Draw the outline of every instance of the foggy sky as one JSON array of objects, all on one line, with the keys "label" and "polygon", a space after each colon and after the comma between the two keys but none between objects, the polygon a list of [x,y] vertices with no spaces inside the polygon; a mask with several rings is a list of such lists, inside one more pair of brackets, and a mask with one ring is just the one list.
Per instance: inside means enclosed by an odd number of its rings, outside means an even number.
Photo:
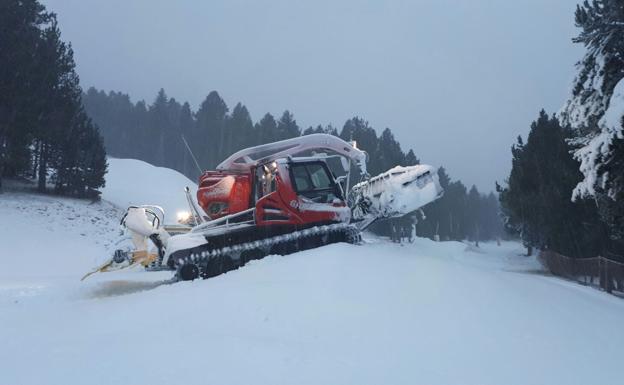
[{"label": "foggy sky", "polygon": [[312,125],[331,123],[340,129],[347,119],[357,115],[366,119],[379,133],[386,127],[390,127],[405,151],[412,147],[423,163],[445,166],[452,178],[460,178],[468,187],[474,183],[481,191],[492,191],[495,180],[503,181],[511,167],[510,147],[519,133],[525,136],[541,108],[555,113],[568,95],[576,63],[584,51],[569,40],[574,36],[573,14],[577,0],[509,0],[487,1],[469,0],[371,1],[262,1],[42,0],[49,10],[57,12],[63,39],[72,43],[82,86],[129,93],[133,101],[144,99],[150,104],[161,86],[180,102],[188,101],[194,110],[211,90],[217,90],[231,109],[239,101],[247,106],[255,122],[268,111],[277,116],[290,109],[302,129]]}]

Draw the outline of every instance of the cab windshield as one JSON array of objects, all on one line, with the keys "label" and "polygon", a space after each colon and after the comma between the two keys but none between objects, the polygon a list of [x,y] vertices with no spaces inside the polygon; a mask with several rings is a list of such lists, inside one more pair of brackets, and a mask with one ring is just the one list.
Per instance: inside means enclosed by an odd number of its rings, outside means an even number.
[{"label": "cab windshield", "polygon": [[304,164],[292,164],[291,169],[295,191],[300,195],[308,199],[318,203],[331,203],[336,199],[341,199],[339,191],[328,169],[321,163],[306,163]]}]

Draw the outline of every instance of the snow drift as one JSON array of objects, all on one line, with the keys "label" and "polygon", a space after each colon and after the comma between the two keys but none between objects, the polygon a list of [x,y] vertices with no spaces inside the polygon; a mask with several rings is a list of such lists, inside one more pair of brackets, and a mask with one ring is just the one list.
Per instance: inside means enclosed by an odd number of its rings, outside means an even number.
[{"label": "snow drift", "polygon": [[157,167],[143,161],[132,159],[124,159],[108,158],[108,172],[106,176],[106,186],[102,190],[102,199],[111,203],[124,210],[131,205],[154,205],[161,206],[165,211],[165,223],[175,223],[177,211],[189,211],[184,192],[186,186],[190,187],[192,197],[196,201],[197,184],[178,172],[167,168]]}]

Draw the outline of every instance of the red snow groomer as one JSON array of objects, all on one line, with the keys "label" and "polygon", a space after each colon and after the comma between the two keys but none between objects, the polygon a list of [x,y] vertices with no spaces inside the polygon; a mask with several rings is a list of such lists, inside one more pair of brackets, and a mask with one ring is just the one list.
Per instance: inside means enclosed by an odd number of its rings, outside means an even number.
[{"label": "red snow groomer", "polygon": [[[206,171],[200,176],[197,200],[209,219],[213,220],[253,210],[256,226],[282,226],[296,229],[313,225],[340,222],[349,222],[351,210],[347,207],[345,193],[342,186],[336,179],[327,164],[327,159],[341,156],[357,162],[361,167],[361,172],[365,174],[366,153],[332,135],[309,135],[304,142],[298,138],[256,147],[239,151],[217,166],[217,171]],[[332,151],[340,155],[318,154],[319,150]],[[310,156],[296,157],[289,154],[310,152]]]},{"label": "red snow groomer", "polygon": [[[356,147],[354,143],[348,143],[332,135],[314,134],[245,149],[234,154],[217,166],[216,171],[206,171],[200,176],[197,197],[200,208],[196,207],[187,190],[187,196],[191,212],[191,225],[182,234],[177,227],[176,234],[165,226],[161,226],[165,214],[156,206],[130,207],[121,221],[132,237],[134,250],[117,250],[112,260],[97,271],[115,270],[140,263],[153,269],[169,268],[176,271],[177,279],[187,280],[218,275],[270,254],[285,254],[338,242],[356,243],[360,241],[360,232],[377,219],[405,215],[438,198],[442,193],[435,168],[423,165],[404,167],[398,166],[373,178],[369,178],[366,169],[367,154]],[[359,170],[359,182],[350,188],[351,169]],[[342,173],[337,178],[330,168],[330,163]],[[149,252],[148,238],[156,247],[156,253]]]}]

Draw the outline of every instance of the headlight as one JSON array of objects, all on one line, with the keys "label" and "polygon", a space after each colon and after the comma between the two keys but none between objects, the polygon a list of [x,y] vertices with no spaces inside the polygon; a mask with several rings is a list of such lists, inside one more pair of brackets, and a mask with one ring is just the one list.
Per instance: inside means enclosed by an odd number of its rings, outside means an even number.
[{"label": "headlight", "polygon": [[184,224],[190,219],[191,215],[191,213],[187,211],[178,211],[177,214],[177,219],[178,223]]}]

